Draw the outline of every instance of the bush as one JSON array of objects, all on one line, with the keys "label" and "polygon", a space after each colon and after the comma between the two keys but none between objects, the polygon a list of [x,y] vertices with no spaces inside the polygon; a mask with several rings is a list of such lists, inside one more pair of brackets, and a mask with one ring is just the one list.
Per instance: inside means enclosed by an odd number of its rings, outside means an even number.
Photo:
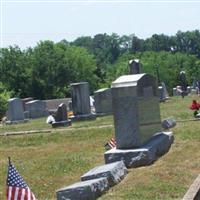
[{"label": "bush", "polygon": [[10,97],[10,92],[8,92],[5,88],[1,82],[0,85],[0,118],[1,120],[3,116],[5,116],[7,108],[7,104],[8,100]]}]

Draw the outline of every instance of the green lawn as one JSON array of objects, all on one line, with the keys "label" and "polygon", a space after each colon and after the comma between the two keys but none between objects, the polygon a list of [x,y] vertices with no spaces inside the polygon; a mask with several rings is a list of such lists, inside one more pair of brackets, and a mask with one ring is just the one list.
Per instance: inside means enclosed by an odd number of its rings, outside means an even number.
[{"label": "green lawn", "polygon": [[[104,164],[104,145],[109,138],[114,134],[114,127],[98,128],[98,126],[113,124],[112,117],[109,116],[100,118],[95,121],[76,122],[65,131],[57,129],[52,133],[40,133],[27,135],[9,136],[0,136],[0,164],[1,168],[0,175],[0,199],[5,199],[7,164],[7,157],[10,156],[17,169],[24,178],[38,199],[38,200],[55,199],[55,191],[60,188],[79,181],[80,176],[95,166]],[[105,200],[113,199],[120,200],[124,199],[137,200],[154,200],[158,199],[162,200],[179,199],[183,197],[189,186],[200,172],[200,121],[190,121],[186,122],[178,122],[176,127],[172,130],[174,131],[175,141],[170,151],[151,166],[132,169],[129,169],[129,173],[121,183],[115,186],[98,199]],[[194,118],[188,107],[194,97],[186,97],[182,99],[178,97],[171,99],[165,103],[161,103],[161,114],[162,118],[173,116],[178,120],[185,120]],[[8,126],[0,126],[0,133],[16,131],[21,131],[50,129],[52,127],[45,123],[46,118],[33,120],[28,123]],[[97,126],[97,128],[87,129],[92,126]],[[78,129],[81,127],[85,127],[85,129]],[[195,99],[200,100],[196,95]]]}]

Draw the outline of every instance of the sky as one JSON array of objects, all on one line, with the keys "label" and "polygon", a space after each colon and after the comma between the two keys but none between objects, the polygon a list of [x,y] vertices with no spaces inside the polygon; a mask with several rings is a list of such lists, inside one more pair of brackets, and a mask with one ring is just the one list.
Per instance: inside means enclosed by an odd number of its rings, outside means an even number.
[{"label": "sky", "polygon": [[178,30],[185,31],[200,30],[200,1],[171,1],[163,0],[155,2],[150,0],[146,1],[124,0],[126,1],[114,0],[96,0],[91,1],[81,0],[77,1],[61,0],[54,1],[46,0],[0,0],[0,35],[0,47],[6,47],[16,45],[23,49],[36,46],[39,41],[44,40],[51,40],[55,42],[58,42],[65,38],[68,41],[72,41],[81,36],[93,36],[99,33],[105,33],[109,34],[116,33],[121,36],[126,35],[135,34],[137,37],[145,39],[155,34],[175,35]]}]

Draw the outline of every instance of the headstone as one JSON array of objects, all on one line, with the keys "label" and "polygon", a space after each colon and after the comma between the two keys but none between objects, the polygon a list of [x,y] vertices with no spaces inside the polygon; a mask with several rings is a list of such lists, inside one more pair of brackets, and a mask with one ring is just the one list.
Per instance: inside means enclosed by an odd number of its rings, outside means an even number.
[{"label": "headstone", "polygon": [[56,191],[57,200],[95,200],[105,192],[109,187],[107,178],[96,178],[98,179],[94,179],[86,181],[78,182],[67,187],[63,188],[62,188]]},{"label": "headstone", "polygon": [[178,94],[177,89],[178,88],[173,88],[173,96],[179,96],[181,94]]},{"label": "headstone", "polygon": [[29,112],[29,118],[34,118],[32,119],[37,118],[44,117],[48,115],[48,113],[46,109],[46,105],[45,102],[44,102],[40,100],[32,100],[34,101],[29,101],[29,102],[25,104],[25,110]]},{"label": "headstone", "polygon": [[95,103],[94,101],[95,106],[95,110],[97,114],[97,115],[101,115],[110,114],[112,113],[112,102],[111,89],[109,88],[102,88],[104,89],[100,89],[94,92],[94,97]]},{"label": "headstone", "polygon": [[169,96],[164,82],[161,82],[161,86],[158,87],[158,92],[160,99],[161,102],[165,101],[170,98],[169,97]]},{"label": "headstone", "polygon": [[29,97],[21,99],[23,104],[23,108],[25,112],[25,104],[28,102],[33,100],[33,98],[32,97]]},{"label": "headstone", "polygon": [[13,98],[8,100],[8,107],[7,116],[8,122],[5,123],[14,123],[20,121],[24,121],[24,112],[22,100],[18,98]]},{"label": "headstone", "polygon": [[78,83],[73,83],[69,86],[71,86],[72,104],[73,111],[74,115],[75,116],[73,120],[81,120],[94,119],[96,118],[95,115],[91,114],[90,100],[89,91],[89,86],[88,82],[82,82]]},{"label": "headstone", "polygon": [[71,120],[68,120],[67,113],[67,109],[65,104],[63,103],[62,103],[59,105],[54,117],[55,121],[56,122],[52,122],[52,127],[67,126],[71,125]]},{"label": "headstone", "polygon": [[139,147],[151,137],[156,133],[161,130],[161,125],[159,103],[159,99],[157,95],[157,87],[156,80],[153,76],[146,74],[139,74],[135,75],[128,75],[122,76],[112,83],[112,88],[111,86],[112,94],[113,109],[115,132],[115,136],[116,140],[117,148],[122,149],[127,149]]},{"label": "headstone", "polygon": [[180,85],[181,83],[181,88],[185,93],[187,90],[187,86],[188,86],[187,82],[186,75],[185,71],[181,71],[179,75]]},{"label": "headstone", "polygon": [[132,59],[134,60],[130,60],[129,63],[129,67],[130,71],[129,74],[140,74],[141,73],[140,60],[138,59]]},{"label": "headstone", "polygon": [[43,100],[44,103],[45,101],[47,111],[50,113],[54,114],[56,111],[58,107],[61,103],[64,103],[66,106],[68,111],[69,109],[69,103],[71,100],[71,98],[62,98],[60,99],[53,99]]},{"label": "headstone", "polygon": [[117,162],[116,162],[100,166],[96,167],[92,169],[88,172],[82,176],[81,175],[81,180],[84,181],[99,178],[106,177],[108,181],[108,183],[110,187],[118,183],[125,177],[128,172],[127,168],[125,166],[123,161],[119,161]]}]

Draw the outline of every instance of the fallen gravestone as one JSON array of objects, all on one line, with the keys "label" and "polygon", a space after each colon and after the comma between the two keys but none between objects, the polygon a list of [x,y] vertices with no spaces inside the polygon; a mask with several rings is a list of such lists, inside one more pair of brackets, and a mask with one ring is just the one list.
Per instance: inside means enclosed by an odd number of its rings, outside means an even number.
[{"label": "fallen gravestone", "polygon": [[81,82],[79,83],[74,83],[70,85],[71,87],[72,102],[72,106],[73,110],[74,118],[71,119],[73,120],[81,120],[96,119],[96,117],[95,115],[91,113],[90,101],[89,90],[89,86],[88,82]]},{"label": "fallen gravestone", "polygon": [[65,188],[59,189],[57,192],[57,200],[67,199],[74,200],[80,199],[83,200],[91,200],[95,199],[101,195],[104,192],[114,185],[118,183],[127,175],[128,171],[126,167],[125,166],[123,161],[118,161],[120,162],[116,162],[96,167],[92,169],[88,172],[81,176],[81,182],[78,182]]},{"label": "fallen gravestone", "polygon": [[67,109],[65,104],[63,103],[62,103],[59,105],[54,117],[55,121],[56,122],[52,122],[52,126],[53,128],[61,126],[70,126],[71,124],[71,120],[68,119],[67,113]]},{"label": "fallen gravestone", "polygon": [[82,176],[81,175],[81,180],[84,181],[99,178],[106,177],[108,181],[108,183],[110,187],[118,183],[125,177],[128,172],[127,168],[125,166],[123,161],[119,161],[117,162],[113,162],[113,163],[100,166],[96,167],[92,169],[88,172]]},{"label": "fallen gravestone", "polygon": [[109,187],[107,178],[96,178],[98,179],[94,179],[86,181],[78,182],[74,184],[64,188],[62,188],[56,191],[57,200],[95,200],[105,192]]}]

